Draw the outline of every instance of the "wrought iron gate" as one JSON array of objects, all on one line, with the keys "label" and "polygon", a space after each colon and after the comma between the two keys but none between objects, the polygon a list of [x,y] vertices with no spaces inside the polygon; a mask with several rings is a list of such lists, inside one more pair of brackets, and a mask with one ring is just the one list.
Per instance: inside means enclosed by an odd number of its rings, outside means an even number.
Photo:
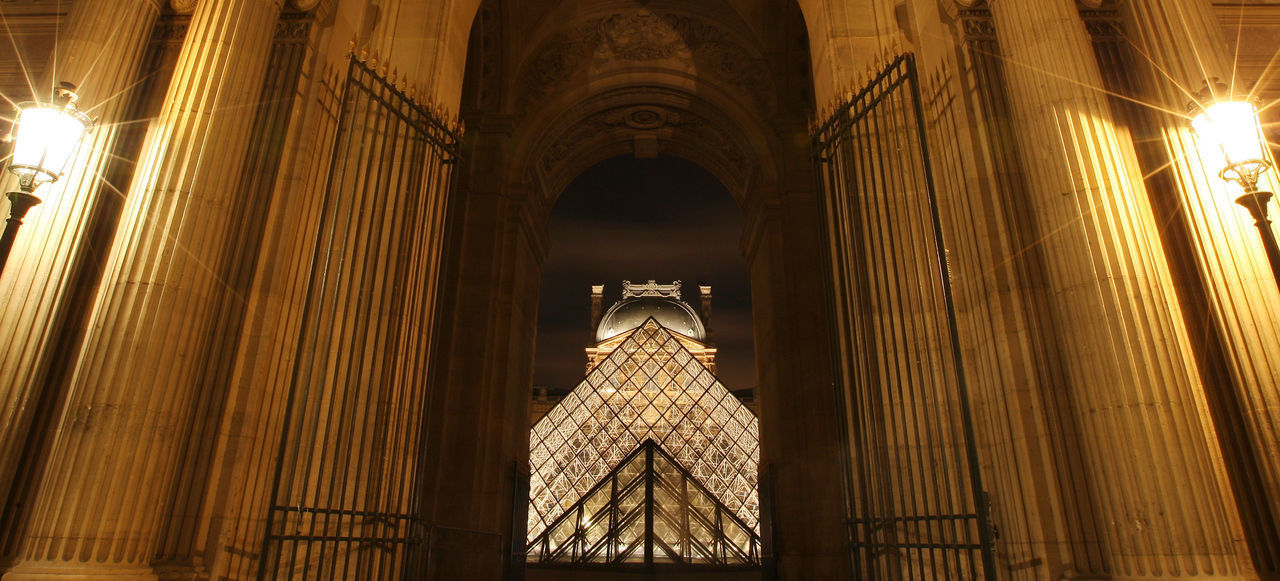
[{"label": "wrought iron gate", "polygon": [[425,531],[420,516],[419,456],[424,436],[426,365],[453,170],[458,158],[458,134],[437,114],[419,104],[363,58],[351,56],[345,79],[335,79],[337,117],[299,335],[287,400],[259,579],[393,579],[413,577],[425,564]]},{"label": "wrought iron gate", "polygon": [[824,212],[838,331],[835,349],[840,372],[837,392],[846,415],[848,531],[855,573],[867,579],[994,579],[993,534],[981,479],[939,208],[929,155],[928,134],[914,58],[908,54],[895,58],[859,92],[850,95],[814,131],[814,152],[823,188]]}]

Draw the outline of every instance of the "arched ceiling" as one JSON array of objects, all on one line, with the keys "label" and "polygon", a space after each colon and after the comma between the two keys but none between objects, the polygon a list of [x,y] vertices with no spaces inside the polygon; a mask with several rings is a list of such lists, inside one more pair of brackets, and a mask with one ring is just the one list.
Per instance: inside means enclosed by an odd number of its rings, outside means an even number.
[{"label": "arched ceiling", "polygon": [[482,4],[473,29],[464,106],[509,119],[514,139],[511,180],[534,185],[550,202],[580,171],[608,157],[630,153],[644,157],[665,153],[685,157],[707,168],[740,198],[751,186],[777,181],[778,120],[791,119],[798,128],[812,108],[806,33],[798,7],[790,0],[722,0],[694,3],[671,0],[538,0],[534,1],[488,0]]}]

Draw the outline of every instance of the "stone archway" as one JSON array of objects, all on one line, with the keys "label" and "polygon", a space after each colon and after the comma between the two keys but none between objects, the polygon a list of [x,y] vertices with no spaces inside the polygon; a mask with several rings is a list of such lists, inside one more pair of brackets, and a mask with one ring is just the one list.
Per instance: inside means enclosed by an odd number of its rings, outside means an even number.
[{"label": "stone archway", "polygon": [[747,224],[741,244],[751,270],[763,451],[777,502],[770,517],[778,544],[765,550],[787,571],[799,576],[848,576],[842,549],[840,479],[826,339],[818,207],[809,165],[806,125],[813,108],[804,22],[797,5],[776,2],[750,10],[737,3],[719,2],[693,7],[677,2],[548,2],[534,6],[496,1],[481,4],[472,33],[462,110],[474,137],[453,220],[455,234],[442,328],[439,377],[428,453],[436,468],[427,478],[428,498],[446,499],[431,510],[434,575],[477,578],[503,572],[486,556],[501,550],[515,563],[524,550],[512,525],[516,476],[527,460],[527,410],[530,392],[540,266],[546,255],[545,221],[556,196],[580,171],[616,155],[675,155],[697,163],[721,180],[743,208]]}]

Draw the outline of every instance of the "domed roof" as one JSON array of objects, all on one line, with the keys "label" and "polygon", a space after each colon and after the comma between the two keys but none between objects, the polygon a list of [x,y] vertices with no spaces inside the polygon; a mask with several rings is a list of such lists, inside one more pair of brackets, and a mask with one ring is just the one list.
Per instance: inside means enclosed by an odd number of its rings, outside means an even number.
[{"label": "domed roof", "polygon": [[689,305],[680,300],[668,297],[654,296],[638,296],[624,299],[613,305],[602,318],[596,332],[596,341],[601,342],[641,326],[649,317],[653,317],[659,324],[668,329],[699,341],[705,341],[705,329],[700,319]]}]

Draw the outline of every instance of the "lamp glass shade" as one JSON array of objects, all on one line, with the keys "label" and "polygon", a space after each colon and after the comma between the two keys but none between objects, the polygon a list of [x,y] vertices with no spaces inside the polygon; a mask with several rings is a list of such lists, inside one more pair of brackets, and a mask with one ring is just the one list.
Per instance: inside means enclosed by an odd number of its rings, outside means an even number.
[{"label": "lamp glass shade", "polygon": [[1236,181],[1256,181],[1258,175],[1270,167],[1266,151],[1266,142],[1256,109],[1252,103],[1241,101],[1228,101],[1211,104],[1192,119],[1192,126],[1199,140],[1205,164],[1218,171],[1222,179]]},{"label": "lamp glass shade", "polygon": [[37,185],[41,183],[56,181],[61,175],[66,165],[75,152],[89,125],[89,120],[82,114],[69,107],[61,108],[34,105],[22,108],[14,122],[12,158],[8,169],[20,177],[24,184]]}]

